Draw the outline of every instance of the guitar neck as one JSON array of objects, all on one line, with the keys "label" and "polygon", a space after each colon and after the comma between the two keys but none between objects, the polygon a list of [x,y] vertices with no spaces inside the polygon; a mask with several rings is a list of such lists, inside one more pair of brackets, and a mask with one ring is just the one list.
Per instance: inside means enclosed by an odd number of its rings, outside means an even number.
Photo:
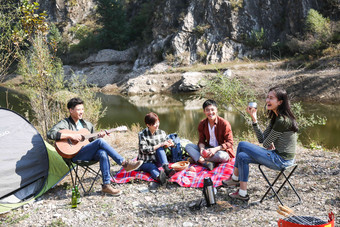
[{"label": "guitar neck", "polygon": [[[120,127],[109,129],[111,130],[105,130],[104,132],[107,134],[109,134],[115,131],[127,131],[127,127],[125,126],[120,126]],[[96,137],[101,133],[99,132],[90,134],[86,135],[83,135],[85,139],[90,139]]]}]

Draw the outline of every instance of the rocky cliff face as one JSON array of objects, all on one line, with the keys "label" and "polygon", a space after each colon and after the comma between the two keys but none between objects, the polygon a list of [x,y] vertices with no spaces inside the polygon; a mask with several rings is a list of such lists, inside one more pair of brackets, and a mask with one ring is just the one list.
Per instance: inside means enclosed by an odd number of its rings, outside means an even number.
[{"label": "rocky cliff face", "polygon": [[303,22],[310,8],[322,10],[325,5],[325,1],[311,0],[294,1],[290,0],[204,0],[197,1],[193,0],[168,0],[159,5],[154,23],[154,40],[143,52],[136,63],[138,65],[148,65],[154,63],[159,52],[163,52],[163,57],[170,56],[177,60],[174,62],[183,63],[193,63],[198,61],[202,61],[207,63],[224,62],[231,60],[238,57],[251,56],[261,53],[260,51],[245,45],[252,32],[260,32],[262,27],[265,35],[264,45],[269,46],[274,42],[281,42],[285,40],[287,35],[297,34],[303,30]]},{"label": "rocky cliff face", "polygon": [[64,31],[75,25],[80,24],[87,20],[87,16],[88,17],[95,14],[95,10],[96,6],[95,0],[35,0],[40,4],[40,8],[47,11],[50,20],[60,25],[59,27],[63,28]]},{"label": "rocky cliff face", "polygon": [[[262,52],[245,44],[253,32],[263,29],[265,36],[264,45],[269,46],[274,42],[281,42],[285,40],[287,35],[295,34],[302,31],[304,19],[311,8],[315,9],[321,12],[327,10],[330,0],[302,0],[298,1],[288,0],[163,0],[153,1],[157,5],[152,21],[153,27],[152,31],[153,41],[142,48],[135,63],[135,68],[150,65],[166,58],[173,63],[183,64],[191,64],[199,61],[208,63],[225,62],[238,57],[253,56]],[[51,20],[63,25],[66,30],[70,27],[83,22],[89,17],[95,13],[96,0],[39,0],[42,9],[47,10]]]}]

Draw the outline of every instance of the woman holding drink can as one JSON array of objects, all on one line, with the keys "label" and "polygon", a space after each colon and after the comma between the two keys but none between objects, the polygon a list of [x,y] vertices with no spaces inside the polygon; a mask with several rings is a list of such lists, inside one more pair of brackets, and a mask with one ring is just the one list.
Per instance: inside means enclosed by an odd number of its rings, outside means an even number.
[{"label": "woman holding drink can", "polygon": [[284,89],[275,87],[270,89],[267,95],[266,102],[267,115],[270,121],[265,131],[262,132],[257,123],[257,111],[255,103],[250,103],[246,110],[253,120],[253,128],[260,144],[261,142],[264,148],[248,142],[240,142],[238,145],[234,168],[232,177],[228,180],[222,181],[222,184],[227,187],[240,187],[236,192],[228,194],[230,197],[242,200],[249,200],[249,196],[247,193],[247,185],[249,173],[249,163],[262,164],[272,169],[278,170],[291,165],[294,163],[298,127],[295,117],[292,113],[287,93]]}]

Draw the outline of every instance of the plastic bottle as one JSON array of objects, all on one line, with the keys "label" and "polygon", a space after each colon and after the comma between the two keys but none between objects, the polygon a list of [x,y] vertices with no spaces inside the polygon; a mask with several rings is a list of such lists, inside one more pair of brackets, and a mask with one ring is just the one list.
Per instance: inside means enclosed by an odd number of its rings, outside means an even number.
[{"label": "plastic bottle", "polygon": [[80,204],[81,203],[81,199],[79,190],[77,184],[75,187],[75,191],[77,199],[77,204]]},{"label": "plastic bottle", "polygon": [[73,208],[77,208],[77,197],[74,187],[72,190],[72,194],[71,207]]}]

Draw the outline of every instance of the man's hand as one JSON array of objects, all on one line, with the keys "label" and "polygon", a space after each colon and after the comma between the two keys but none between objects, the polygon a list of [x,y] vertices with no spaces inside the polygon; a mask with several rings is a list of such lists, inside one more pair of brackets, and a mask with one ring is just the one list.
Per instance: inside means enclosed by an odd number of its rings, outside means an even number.
[{"label": "man's hand", "polygon": [[102,138],[107,134],[103,131],[102,131],[98,133],[98,138]]},{"label": "man's hand", "polygon": [[83,137],[81,134],[71,134],[68,136],[71,140],[79,142],[82,141]]},{"label": "man's hand", "polygon": [[215,148],[209,148],[205,150],[207,150],[206,160],[207,159],[211,157],[214,156],[217,151]]}]

